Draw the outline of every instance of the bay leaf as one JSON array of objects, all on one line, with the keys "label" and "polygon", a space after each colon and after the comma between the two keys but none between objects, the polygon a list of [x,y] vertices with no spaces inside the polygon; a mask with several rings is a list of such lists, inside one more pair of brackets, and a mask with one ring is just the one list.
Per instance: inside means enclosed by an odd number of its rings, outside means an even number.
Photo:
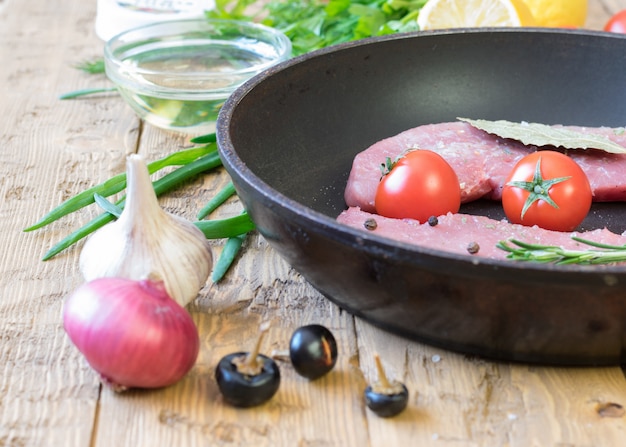
[{"label": "bay leaf", "polygon": [[[545,124],[524,122],[520,123],[503,120],[492,121],[488,120],[474,120],[466,118],[457,118],[461,121],[467,122],[474,127],[503,138],[516,140],[526,145],[543,146],[549,145],[569,149],[595,149],[616,154],[626,154],[626,148],[614,142],[602,135],[583,133],[568,128],[551,126]],[[616,132],[623,131],[623,129],[615,129]]]}]

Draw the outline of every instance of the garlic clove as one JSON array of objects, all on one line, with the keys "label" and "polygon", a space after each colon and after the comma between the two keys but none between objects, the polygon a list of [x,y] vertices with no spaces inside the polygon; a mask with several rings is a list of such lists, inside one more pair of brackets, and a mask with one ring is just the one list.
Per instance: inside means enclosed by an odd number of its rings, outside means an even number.
[{"label": "garlic clove", "polygon": [[125,207],[119,218],[94,233],[86,242],[81,252],[79,263],[80,270],[86,282],[101,277],[119,277],[140,280],[154,274],[161,277],[170,296],[183,306],[195,299],[201,289],[205,285],[211,270],[213,261],[211,247],[205,236],[192,222],[164,211],[159,205],[144,158],[136,153],[127,158],[127,195]]}]

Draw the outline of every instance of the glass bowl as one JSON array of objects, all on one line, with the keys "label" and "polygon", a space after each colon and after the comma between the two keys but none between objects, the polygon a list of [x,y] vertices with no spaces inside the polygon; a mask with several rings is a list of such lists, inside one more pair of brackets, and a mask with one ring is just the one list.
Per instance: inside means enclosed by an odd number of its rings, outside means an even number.
[{"label": "glass bowl", "polygon": [[159,128],[197,135],[214,132],[218,113],[222,105],[234,90],[247,80],[271,66],[291,57],[291,42],[282,32],[259,24],[230,20],[194,19],[155,23],[126,31],[110,39],[105,45],[104,54],[106,74],[113,81],[121,95],[141,119]]}]

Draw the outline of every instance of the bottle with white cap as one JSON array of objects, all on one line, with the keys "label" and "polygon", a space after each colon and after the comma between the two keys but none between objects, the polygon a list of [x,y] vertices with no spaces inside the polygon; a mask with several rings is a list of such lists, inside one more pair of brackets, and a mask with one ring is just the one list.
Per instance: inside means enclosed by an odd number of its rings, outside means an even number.
[{"label": "bottle with white cap", "polygon": [[200,18],[204,16],[205,11],[213,9],[215,5],[214,0],[98,0],[96,22],[95,26],[97,35],[105,41],[118,34],[129,29],[152,23],[171,20],[176,20]]}]

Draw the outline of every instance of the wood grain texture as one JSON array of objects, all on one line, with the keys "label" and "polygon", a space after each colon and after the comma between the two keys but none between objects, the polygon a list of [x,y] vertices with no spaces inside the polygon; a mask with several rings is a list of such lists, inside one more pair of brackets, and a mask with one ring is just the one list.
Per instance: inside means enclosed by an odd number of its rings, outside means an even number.
[{"label": "wood grain texture", "polygon": [[[117,394],[99,384],[98,379],[66,337],[60,320],[63,300],[81,281],[77,266],[80,244],[47,262],[39,261],[49,247],[99,211],[93,206],[31,234],[21,231],[63,200],[123,170],[126,154],[140,152],[150,159],[190,146],[187,138],[142,125],[120,98],[112,94],[60,102],[57,96],[71,90],[109,85],[104,76],[87,75],[73,68],[77,62],[101,56],[102,44],[94,34],[95,2],[35,2],[0,0],[0,111],[0,272],[0,446],[136,447],[141,446],[292,446],[301,447],[418,445],[423,446],[621,446],[626,438],[626,418],[618,412],[599,410],[626,406],[626,380],[620,368],[553,368],[493,362],[452,353],[391,335],[345,312],[321,296],[256,234],[245,240],[245,253],[222,283],[207,285],[189,309],[201,333],[201,352],[196,366],[182,381],[166,389]],[[287,363],[281,363],[282,383],[279,392],[267,405],[243,411],[224,405],[212,374],[216,363],[225,354],[250,347],[263,320],[273,323],[263,351],[286,350],[292,330],[305,323],[323,323],[333,331],[339,343],[340,357],[334,372],[312,383],[297,375]],[[408,410],[392,420],[380,419],[365,408],[361,391],[376,378],[373,353],[379,353],[390,376],[406,383],[411,393]],[[222,168],[161,199],[164,208],[190,218],[228,179]],[[590,0],[588,27],[600,29],[612,12],[626,8],[626,0]],[[211,217],[237,215],[242,209],[234,198]],[[224,241],[213,241],[216,257]]]}]

